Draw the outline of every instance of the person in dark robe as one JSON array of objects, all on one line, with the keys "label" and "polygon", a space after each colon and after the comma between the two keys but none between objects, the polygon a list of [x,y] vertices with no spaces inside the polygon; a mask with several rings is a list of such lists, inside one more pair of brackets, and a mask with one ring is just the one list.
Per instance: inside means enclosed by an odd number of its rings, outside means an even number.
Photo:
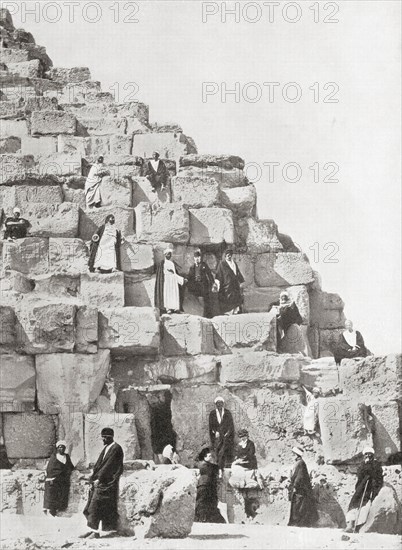
[{"label": "person in dark robe", "polygon": [[203,308],[203,317],[210,317],[211,308],[210,305],[210,296],[214,283],[214,278],[208,265],[202,259],[201,251],[198,248],[194,253],[194,263],[190,268],[188,275],[187,291],[196,299]]},{"label": "person in dark robe", "polygon": [[31,226],[29,221],[21,217],[21,210],[16,206],[13,210],[13,216],[5,218],[4,227],[4,240],[13,241],[17,239],[26,238],[28,230]]},{"label": "person in dark robe", "polygon": [[160,310],[161,314],[166,313],[180,313],[183,309],[184,285],[187,280],[183,275],[179,266],[172,258],[173,250],[167,247],[164,252],[165,259],[157,266],[154,296],[154,306]]},{"label": "person in dark robe", "polygon": [[121,270],[121,245],[124,240],[120,231],[115,228],[115,216],[111,214],[105,217],[105,222],[96,232],[92,237],[90,246],[89,269],[90,273],[96,271],[102,273],[109,273]]},{"label": "person in dark robe", "polygon": [[48,513],[52,516],[56,516],[58,511],[64,511],[68,505],[68,501],[70,485],[70,477],[74,467],[69,456],[66,452],[67,445],[65,441],[61,440],[56,443],[56,449],[50,458],[46,468],[46,474],[43,509],[46,514]]},{"label": "person in dark robe", "polygon": [[359,357],[363,358],[370,354],[370,353],[365,346],[364,340],[360,332],[354,330],[352,321],[346,319],[345,324],[345,331],[340,336],[334,351],[334,356],[336,364],[339,366],[343,358],[354,358]]},{"label": "person in dark robe", "polygon": [[200,474],[197,485],[197,490],[194,521],[202,523],[226,523],[218,508],[218,489],[217,491],[219,469],[218,465],[213,462],[212,454],[210,448],[204,448],[200,453],[198,459],[200,463],[199,468]]},{"label": "person in dark robe", "polygon": [[296,457],[296,462],[291,473],[289,491],[289,499],[291,502],[290,516],[288,526],[311,527],[318,521],[318,513],[310,478],[306,465],[303,459],[303,450],[298,447],[293,447],[293,451]]},{"label": "person in dark robe", "polygon": [[154,151],[152,155],[152,160],[146,162],[144,175],[150,181],[153,192],[157,192],[159,189],[162,190],[166,189],[168,183],[169,173],[167,168],[164,162],[159,159],[160,155],[158,151]]},{"label": "person in dark robe", "polygon": [[241,313],[243,299],[241,287],[244,282],[244,278],[237,264],[233,258],[233,250],[228,248],[225,252],[224,257],[218,265],[215,277],[215,281],[218,288],[218,292],[220,309],[220,313],[227,315]]},{"label": "person in dark robe", "polygon": [[102,521],[102,531],[116,531],[118,524],[118,507],[119,479],[123,471],[123,466],[124,454],[121,446],[114,441],[114,432],[112,428],[103,428],[101,432],[101,436],[104,446],[94,467],[93,472],[90,478],[91,488],[89,492],[87,504],[83,512],[87,519],[87,525],[91,530],[79,538],[100,538],[99,525]]},{"label": "person in dark robe", "polygon": [[290,299],[289,294],[285,291],[281,291],[279,302],[272,304],[270,308],[274,308],[276,312],[277,328],[277,347],[279,353],[300,353],[307,354],[306,345],[300,326],[303,321],[296,303]]},{"label": "person in dark robe", "polygon": [[238,431],[238,435],[239,441],[236,447],[235,452],[235,458],[232,465],[235,464],[249,470],[257,470],[257,463],[255,446],[254,442],[249,439],[249,434],[246,429],[242,429]]},{"label": "person in dark robe", "polygon": [[357,481],[355,487],[355,491],[350,502],[346,516],[347,525],[345,530],[348,532],[358,531],[365,523],[373,500],[375,499],[383,485],[383,472],[382,467],[378,461],[374,459],[374,450],[370,447],[366,447],[363,451],[364,461],[357,471]]},{"label": "person in dark robe", "polygon": [[234,438],[234,424],[232,416],[229,410],[224,407],[224,399],[219,396],[215,400],[215,409],[210,412],[209,419],[209,429],[211,444],[216,456],[217,463],[221,471],[220,475],[223,475],[223,469],[227,466],[231,465],[233,456]]}]

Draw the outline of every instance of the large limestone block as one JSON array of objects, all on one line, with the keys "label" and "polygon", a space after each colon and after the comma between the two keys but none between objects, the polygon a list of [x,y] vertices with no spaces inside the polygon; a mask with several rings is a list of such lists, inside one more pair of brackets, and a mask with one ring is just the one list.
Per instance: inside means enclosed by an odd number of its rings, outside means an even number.
[{"label": "large limestone block", "polygon": [[61,204],[52,205],[44,203],[32,203],[27,206],[25,216],[31,223],[31,227],[29,231],[30,235],[34,237],[58,237],[73,238],[78,236],[79,220],[79,209],[76,204],[65,202]]},{"label": "large limestone block", "polygon": [[21,49],[22,50],[5,48],[3,49],[2,50],[2,62],[6,64],[7,66],[7,62],[12,63],[18,63],[29,60],[29,52],[30,51]]},{"label": "large limestone block", "polygon": [[127,134],[127,118],[115,117],[109,115],[105,117],[96,117],[98,118],[90,117],[80,116],[80,123],[87,133],[91,135],[102,136],[114,134]]},{"label": "large limestone block", "polygon": [[280,292],[284,289],[277,287],[259,287],[249,286],[244,289],[244,298],[243,309],[244,313],[259,312],[264,312],[268,311],[271,304],[279,300]]},{"label": "large limestone block", "polygon": [[124,275],[122,271],[108,274],[94,273],[81,273],[80,298],[84,303],[100,309],[115,307],[124,307]]},{"label": "large limestone block", "polygon": [[180,202],[192,208],[219,206],[220,200],[219,185],[214,179],[210,178],[187,177],[178,175],[172,178],[171,182],[172,196],[172,202]]},{"label": "large limestone block", "polygon": [[195,167],[204,168],[211,166],[222,168],[228,170],[235,168],[242,170],[244,167],[244,160],[237,156],[227,155],[207,155],[189,154],[180,158],[180,167],[195,166]]},{"label": "large limestone block", "polygon": [[194,472],[179,465],[169,467],[162,467],[152,470],[148,469],[135,472],[122,479],[119,502],[119,512],[122,528],[134,533],[141,538],[186,538],[190,533],[193,525],[196,493],[196,479]]},{"label": "large limestone block", "polygon": [[154,307],[154,295],[156,280],[155,275],[150,278],[148,276],[142,277],[137,274],[125,274],[124,281],[125,306],[144,307]]},{"label": "large limestone block", "polygon": [[132,190],[133,184],[131,178],[126,177],[117,178],[108,176],[103,178],[100,188],[102,206],[113,206],[132,207]]},{"label": "large limestone block", "polygon": [[300,314],[303,320],[303,324],[309,324],[310,314],[310,309],[309,294],[306,285],[294,285],[296,286],[291,286],[286,289],[289,295],[290,299],[294,301],[298,308]]},{"label": "large limestone block", "polygon": [[86,414],[84,418],[85,442],[85,452],[87,464],[94,464],[97,460],[103,448],[103,443],[100,435],[101,431],[104,427],[111,427],[114,431],[114,440],[122,447],[124,454],[124,460],[127,461],[141,458],[140,449],[135,423],[135,416],[131,413],[126,414],[122,413],[102,413],[95,407],[92,412]]},{"label": "large limestone block", "polygon": [[340,296],[336,294],[323,292],[317,289],[313,289],[310,294],[311,323],[316,325],[321,329],[327,329],[342,328],[344,327],[345,317],[343,313],[344,304]]},{"label": "large limestone block", "polygon": [[57,421],[57,416],[53,415],[46,415],[31,413],[5,413],[3,416],[4,425],[3,426],[4,438],[8,459],[35,458],[48,458],[54,450],[56,441]]},{"label": "large limestone block", "polygon": [[33,111],[31,118],[31,131],[32,135],[49,135],[68,134],[73,135],[76,133],[77,121],[75,117],[70,112],[50,110],[51,111]]},{"label": "large limestone block", "polygon": [[110,154],[116,154],[131,155],[132,153],[133,135],[126,135],[116,134],[111,136],[110,137]]},{"label": "large limestone block", "polygon": [[25,301],[21,302],[16,310],[18,347],[22,352],[29,354],[34,354],[64,352],[73,352],[75,341],[75,324],[76,306],[68,303],[54,303],[40,302],[36,301]]},{"label": "large limestone block", "polygon": [[47,154],[49,155],[43,154],[38,157],[38,165],[37,169],[40,175],[49,174],[57,176],[81,176],[82,172],[82,161],[79,153],[58,153]]},{"label": "large limestone block", "polygon": [[81,83],[90,80],[91,76],[90,71],[88,67],[76,67],[70,68],[52,67],[47,73],[48,77],[53,80],[67,84],[74,83]]},{"label": "large limestone block", "polygon": [[66,441],[68,446],[66,451],[70,456],[72,463],[79,469],[83,467],[85,459],[85,454],[84,415],[81,411],[74,410],[74,404],[70,405],[70,401],[67,401],[68,405],[62,408],[61,412],[59,415],[59,423],[58,438]]},{"label": "large limestone block", "polygon": [[0,320],[0,350],[6,352],[12,350],[15,346],[17,334],[16,329],[16,319],[15,314],[13,308],[7,305],[0,305],[0,311],[1,315]]},{"label": "large limestone block", "polygon": [[147,177],[142,177],[136,176],[133,180],[133,206],[135,207],[144,202],[147,203],[155,203],[164,204],[170,202],[169,183],[166,189],[163,190],[159,188],[156,193],[152,191],[152,187],[150,182]]},{"label": "large limestone block", "polygon": [[307,259],[303,254],[297,253],[269,253],[267,254],[259,254],[256,259],[255,266],[255,277],[257,285],[263,287],[296,285],[307,284],[313,281],[313,276],[311,267]]},{"label": "large limestone block", "polygon": [[278,238],[277,227],[273,220],[257,220],[253,218],[242,218],[237,221],[236,227],[237,237],[240,244],[247,247],[248,253],[257,254],[261,254],[265,252],[276,252],[282,250],[282,246]]},{"label": "large limestone block", "polygon": [[211,178],[216,181],[221,189],[233,188],[246,186],[248,182],[242,170],[235,168],[227,170],[216,166],[207,166],[203,168],[194,166],[187,166],[183,167],[180,167],[178,174],[183,177],[196,177],[201,179],[206,178]]},{"label": "large limestone block", "polygon": [[396,489],[387,483],[381,489],[379,493],[372,503],[365,523],[361,528],[359,533],[382,533],[398,535],[402,533],[401,521],[402,517],[402,509]]},{"label": "large limestone block", "polygon": [[155,308],[135,307],[120,307],[116,308],[103,309],[99,317],[99,347],[111,349],[115,353],[127,353],[140,355],[155,354],[159,352],[159,317]]},{"label": "large limestone block", "polygon": [[330,397],[332,398],[320,399],[319,408],[319,420],[324,458],[327,463],[332,464],[338,464],[347,463],[356,459],[366,445],[372,446],[372,435],[371,431],[372,420],[369,415],[368,407],[360,401],[348,399],[344,397]]},{"label": "large limestone block", "polygon": [[26,179],[29,172],[33,170],[35,166],[34,160],[32,156],[17,155],[11,154],[2,154],[0,157],[0,185],[7,184],[13,184],[17,182],[22,182]]},{"label": "large limestone block", "polygon": [[49,266],[49,240],[41,238],[28,238],[19,239],[14,242],[4,242],[3,253],[3,265],[4,269],[12,270],[31,275],[39,275],[48,272]]},{"label": "large limestone block", "polygon": [[152,245],[137,243],[134,237],[128,237],[121,246],[121,267],[122,271],[132,273],[132,272],[145,275],[148,274],[152,274],[154,270],[154,258]]},{"label": "large limestone block", "polygon": [[[196,384],[200,382],[208,383],[212,383],[216,382],[218,373],[217,358],[212,355],[198,355],[189,357],[161,357],[157,362],[152,362],[146,361],[144,369],[146,374],[153,383],[171,384],[186,380],[191,384]],[[221,361],[223,357],[218,360]]]},{"label": "large limestone block", "polygon": [[0,138],[0,154],[21,152],[21,138],[17,137],[8,137],[4,138]]},{"label": "large limestone block", "polygon": [[15,29],[13,22],[12,16],[10,12],[7,8],[0,8],[0,26],[4,28],[7,31],[14,31]]},{"label": "large limestone block", "polygon": [[162,241],[178,243],[186,243],[189,239],[190,224],[188,210],[179,205],[169,204],[153,207],[144,202],[137,205],[135,209],[136,225],[136,234],[139,241],[146,241],[153,242]]},{"label": "large limestone block", "polygon": [[243,351],[220,358],[221,367],[219,381],[224,384],[245,382],[250,383],[262,383],[274,381],[285,382],[298,382],[300,378],[300,371],[302,364],[300,358],[289,355],[279,355],[264,351],[259,352]]},{"label": "large limestone block", "polygon": [[95,354],[83,354],[77,353],[71,354],[61,353],[41,355],[36,356],[37,389],[38,407],[43,412],[55,414],[64,411],[68,408],[70,412],[87,412],[99,396],[104,385],[110,366],[110,350],[101,350]]},{"label": "large limestone block", "polygon": [[3,276],[1,280],[1,293],[12,292],[21,293],[23,294],[31,292],[34,288],[35,284],[33,280],[29,278],[25,275],[16,271],[11,271],[7,270],[3,272]]},{"label": "large limestone block", "polygon": [[177,158],[188,153],[193,152],[192,147],[184,134],[178,132],[172,133],[165,132],[163,133],[152,133],[138,134],[134,135],[133,144],[133,154],[144,158],[151,157],[153,152],[154,151],[158,151],[162,158]]},{"label": "large limestone block", "polygon": [[39,59],[35,59],[33,60],[25,61],[14,63],[8,63],[7,68],[10,74],[15,75],[26,78],[42,78],[42,68]]},{"label": "large limestone block", "polygon": [[27,203],[43,203],[56,205],[63,203],[63,194],[60,186],[56,185],[52,186],[28,185],[30,186],[20,185],[9,187],[0,187],[0,207],[10,214],[15,206],[21,207],[22,212],[22,216],[25,217]]},{"label": "large limestone block", "polygon": [[98,81],[86,80],[86,81],[67,84],[63,87],[61,92],[59,96],[59,104],[85,103],[87,94],[95,94],[101,92],[101,83]]},{"label": "large limestone block", "polygon": [[90,306],[82,306],[78,308],[76,318],[76,344],[75,351],[83,353],[97,353],[98,349],[97,347],[98,335],[98,309]]},{"label": "large limestone block", "polygon": [[217,316],[212,319],[213,325],[221,340],[230,348],[237,348],[259,346],[268,351],[276,351],[276,318],[275,313],[253,313],[225,316]]},{"label": "large limestone block", "polygon": [[320,388],[324,393],[339,390],[339,371],[333,358],[325,357],[323,358],[314,360],[310,363],[304,364],[301,371],[301,383],[306,386],[311,388],[315,386]]},{"label": "large limestone block", "polygon": [[234,258],[243,276],[244,280],[244,288],[254,285],[254,272],[255,256],[245,253],[241,250],[234,252]]},{"label": "large limestone block", "polygon": [[87,246],[83,240],[76,238],[49,238],[49,270],[53,272],[75,274],[86,273],[88,270],[88,262],[89,254]]},{"label": "large limestone block", "polygon": [[36,372],[35,371],[34,361],[32,357],[14,354],[10,355],[1,355],[1,362],[0,373],[1,383],[0,394],[1,412],[21,412],[35,409],[35,396],[36,392],[35,381]]},{"label": "large limestone block", "polygon": [[373,440],[376,458],[382,462],[386,462],[392,457],[396,455],[401,449],[402,439],[400,425],[401,418],[397,400],[393,400],[385,403],[380,402],[371,404],[371,414],[374,421]]},{"label": "large limestone block", "polygon": [[21,139],[29,134],[29,131],[26,120],[16,120],[12,119],[8,120],[4,119],[1,119],[0,128],[0,138],[10,137],[21,138]]},{"label": "large limestone block", "polygon": [[[318,340],[319,344],[319,349],[320,357],[332,356],[338,343],[340,336],[345,329],[319,329],[319,336]],[[312,315],[310,319],[312,323]]]},{"label": "large limestone block", "polygon": [[214,207],[216,208],[201,208],[189,210],[190,218],[190,244],[195,245],[201,245],[227,243],[235,243],[235,238],[234,225],[232,212],[228,209]]},{"label": "large limestone block", "polygon": [[223,206],[227,207],[240,217],[252,215],[256,207],[257,194],[254,185],[247,185],[249,186],[222,189],[221,194]]},{"label": "large limestone block", "polygon": [[133,209],[116,206],[112,207],[110,206],[87,210],[81,210],[80,214],[79,229],[79,237],[85,240],[90,240],[95,232],[97,231],[98,227],[105,223],[106,215],[113,214],[115,217],[116,228],[120,230],[124,236],[134,235],[134,213]]},{"label": "large limestone block", "polygon": [[69,299],[77,297],[79,292],[79,274],[51,273],[47,273],[47,274],[36,276],[33,281],[34,287],[34,294],[31,298],[46,300],[57,298]]},{"label": "large limestone block", "polygon": [[[73,203],[78,205],[83,212],[86,208],[86,204],[85,193],[83,187],[85,182],[85,178],[73,178],[65,178],[68,180],[62,186],[64,201],[67,202]],[[82,187],[81,184],[81,180],[83,180]]]},{"label": "large limestone block", "polygon": [[33,155],[36,157],[40,155],[49,155],[53,154],[57,152],[57,138],[53,136],[42,136],[38,137],[26,136],[21,137],[21,154],[26,155]]},{"label": "large limestone block", "polygon": [[192,355],[205,354],[224,353],[228,351],[225,343],[221,341],[215,332],[212,320],[207,319],[193,315],[181,314],[174,314],[161,316],[161,354],[167,356]]}]

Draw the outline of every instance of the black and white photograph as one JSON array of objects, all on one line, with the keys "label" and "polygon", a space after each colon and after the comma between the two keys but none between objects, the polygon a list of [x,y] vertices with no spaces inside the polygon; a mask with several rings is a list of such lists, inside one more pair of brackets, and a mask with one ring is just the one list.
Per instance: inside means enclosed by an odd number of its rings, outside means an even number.
[{"label": "black and white photograph", "polygon": [[402,550],[401,104],[401,4],[399,0],[136,0],[0,0],[0,550],[277,550]]}]

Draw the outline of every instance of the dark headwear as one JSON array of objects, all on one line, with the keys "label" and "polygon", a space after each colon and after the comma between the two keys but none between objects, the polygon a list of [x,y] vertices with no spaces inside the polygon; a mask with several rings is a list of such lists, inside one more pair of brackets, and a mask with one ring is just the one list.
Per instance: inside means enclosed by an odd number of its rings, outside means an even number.
[{"label": "dark headwear", "polygon": [[203,448],[199,454],[198,459],[200,461],[204,460],[205,456],[212,451],[209,450],[211,449],[207,447],[205,448]]},{"label": "dark headwear", "polygon": [[114,430],[112,428],[106,427],[107,428],[103,428],[101,432],[101,436],[109,436],[113,437],[114,435]]},{"label": "dark headwear", "polygon": [[108,223],[111,218],[115,218],[116,217],[112,214],[108,214],[110,215],[107,215],[105,219],[105,223]]},{"label": "dark headwear", "polygon": [[234,252],[232,248],[227,248],[224,253],[224,257],[225,256],[230,253],[231,254],[232,254],[233,256]]},{"label": "dark headwear", "polygon": [[196,249],[194,252],[194,257],[201,257],[202,254],[200,249]]},{"label": "dark headwear", "polygon": [[239,438],[248,437],[249,435],[249,433],[247,429],[240,429],[237,434]]},{"label": "dark headwear", "polygon": [[97,162],[103,162],[104,158],[103,156],[99,156],[97,160]]}]

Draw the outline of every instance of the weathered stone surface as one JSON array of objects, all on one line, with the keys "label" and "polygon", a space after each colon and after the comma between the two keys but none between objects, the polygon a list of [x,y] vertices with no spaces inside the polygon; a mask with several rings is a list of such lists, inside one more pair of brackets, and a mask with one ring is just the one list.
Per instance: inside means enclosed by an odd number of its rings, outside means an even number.
[{"label": "weathered stone surface", "polygon": [[156,278],[155,276],[150,277],[148,276],[141,276],[137,274],[125,274],[124,279],[124,284],[125,306],[146,307],[154,307],[154,294]]},{"label": "weathered stone surface", "polygon": [[257,287],[249,286],[244,289],[244,297],[243,310],[245,313],[258,312],[267,312],[271,304],[279,300],[280,292],[284,289],[277,287]]},{"label": "weathered stone surface", "polygon": [[84,424],[84,416],[82,412],[76,410],[77,408],[68,401],[69,405],[63,408],[59,416],[59,425],[58,438],[65,440],[68,446],[66,451],[70,456],[72,462],[77,469],[81,469],[83,467],[85,459],[85,447]]},{"label": "weathered stone surface", "polygon": [[123,478],[119,502],[119,513],[123,528],[135,531],[140,538],[184,538],[191,532],[194,516],[196,492],[196,480],[194,472],[178,465],[170,467],[160,467],[154,470],[141,470]]},{"label": "weathered stone surface", "polygon": [[112,428],[115,433],[114,438],[123,449],[124,455],[124,460],[133,460],[141,457],[135,423],[135,419],[133,414],[116,413],[112,414],[102,413],[101,416],[95,408],[94,411],[85,415],[84,421],[85,431],[85,451],[87,464],[94,464],[103,448],[103,443],[100,434],[102,429],[107,426]]},{"label": "weathered stone surface", "polygon": [[261,346],[263,350],[272,351],[276,351],[276,317],[274,313],[250,313],[228,316],[220,316],[212,318],[212,323],[223,342],[230,347],[244,347]]},{"label": "weathered stone surface", "polygon": [[[92,135],[101,136],[115,134],[127,134],[127,119],[125,118],[109,116],[96,118],[80,116],[79,121],[82,126],[88,134]],[[142,123],[137,122],[140,128]]]},{"label": "weathered stone surface", "polygon": [[154,354],[158,352],[159,348],[159,316],[154,308],[136,307],[115,308],[103,309],[99,317],[99,331],[100,335],[98,344],[100,348],[108,348],[117,353],[131,353],[139,355]]},{"label": "weathered stone surface", "polygon": [[244,168],[244,160],[237,156],[227,155],[207,155],[189,154],[180,158],[180,167],[195,166],[195,167],[204,168],[211,166],[216,166],[223,169],[228,170],[235,168],[242,169]]},{"label": "weathered stone surface", "polygon": [[219,185],[214,179],[210,178],[187,177],[178,175],[172,178],[171,182],[172,196],[172,200],[175,202],[180,202],[192,208],[209,207],[219,205],[220,201]]},{"label": "weathered stone surface", "polygon": [[22,139],[24,136],[28,136],[29,131],[26,120],[9,120],[1,119],[0,130],[0,137],[3,138],[9,137],[20,138]]},{"label": "weathered stone surface", "polygon": [[88,271],[88,261],[89,255],[87,246],[83,240],[74,238],[49,238],[49,270],[54,272],[74,274],[85,273]]},{"label": "weathered stone surface", "polygon": [[52,205],[44,203],[32,203],[26,206],[25,216],[31,222],[30,235],[34,237],[61,237],[70,238],[77,237],[79,225],[79,210],[76,204],[66,202],[61,204]]},{"label": "weathered stone surface", "polygon": [[5,446],[7,451],[7,455],[9,459],[24,458],[47,458],[53,453],[56,440],[57,416],[51,415],[43,415],[32,413],[26,413],[22,414],[14,413],[5,413],[3,416],[4,425],[3,426]]},{"label": "weathered stone surface", "polygon": [[132,153],[133,135],[126,135],[117,134],[110,136],[110,154],[116,154],[131,155]]},{"label": "weathered stone surface", "polygon": [[82,354],[78,353],[72,354],[61,353],[41,355],[36,356],[37,387],[38,407],[41,411],[50,414],[57,414],[67,410],[71,412],[87,412],[99,396],[105,382],[110,366],[110,350],[101,350],[95,354]]},{"label": "weathered stone surface", "polygon": [[242,246],[246,246],[248,253],[257,254],[261,254],[265,252],[274,252],[282,250],[282,246],[278,238],[277,227],[273,220],[257,220],[253,218],[242,218],[237,221],[236,227],[237,239]]},{"label": "weathered stone surface", "polygon": [[[400,425],[400,414],[398,401],[394,400],[385,403],[381,402],[375,403],[371,402],[371,415],[373,418],[373,441],[376,457],[379,461],[385,462],[398,453],[402,447],[402,441]],[[375,395],[370,397],[369,402],[375,399]],[[362,390],[365,394],[363,386]]]},{"label": "weathered stone surface", "polygon": [[201,208],[189,210],[190,218],[190,244],[195,245],[200,245],[226,243],[235,243],[235,236],[232,212],[227,208]]},{"label": "weathered stone surface", "polygon": [[177,158],[188,153],[194,153],[194,148],[183,133],[171,133],[166,132],[162,133],[152,133],[138,134],[134,135],[132,154],[146,158],[153,156],[152,155],[153,151],[158,151],[162,159],[165,158]]},{"label": "weathered stone surface", "polygon": [[247,179],[245,178],[243,170],[235,168],[227,170],[216,166],[207,166],[204,168],[192,166],[187,166],[183,167],[180,167],[178,175],[184,177],[211,178],[216,181],[221,189],[241,187],[247,185]]},{"label": "weathered stone surface", "polygon": [[309,324],[310,316],[310,306],[308,290],[305,285],[294,285],[296,286],[291,286],[286,289],[289,295],[290,299],[294,301],[298,308],[300,314],[303,319],[303,324]]},{"label": "weathered stone surface", "polygon": [[122,271],[109,274],[91,273],[85,273],[81,274],[80,298],[85,303],[102,310],[106,308],[117,307],[124,307],[124,275]]},{"label": "weathered stone surface", "polygon": [[107,206],[114,205],[112,206],[132,207],[132,188],[133,184],[130,177],[115,178],[108,176],[103,178],[100,189],[102,205]]},{"label": "weathered stone surface", "polygon": [[50,186],[31,185],[27,186],[23,185],[17,185],[12,187],[0,186],[0,207],[2,208],[11,215],[13,208],[17,205],[22,210],[21,214],[24,218],[26,214],[27,203],[44,203],[56,205],[63,203],[63,194],[60,186]]},{"label": "weathered stone surface", "polygon": [[148,204],[144,202],[137,205],[135,209],[136,225],[136,233],[139,241],[147,241],[152,242],[163,241],[179,243],[186,243],[189,239],[190,224],[188,211],[180,205],[168,204],[153,208]]},{"label": "weathered stone surface", "polygon": [[260,254],[256,257],[255,268],[255,278],[257,285],[263,287],[296,285],[307,284],[313,281],[312,269],[307,259],[303,254],[295,253],[270,253],[266,254]]},{"label": "weathered stone surface", "polygon": [[79,188],[75,182],[72,182],[68,182],[63,184],[62,186],[64,201],[67,202],[73,203],[78,205],[83,212],[86,207],[85,193],[83,189]]},{"label": "weathered stone surface", "polygon": [[145,275],[146,274],[152,274],[154,270],[154,262],[153,249],[152,245],[137,243],[134,237],[128,237],[121,246],[121,269],[125,272],[132,272]]},{"label": "weathered stone surface", "polygon": [[3,272],[3,276],[1,279],[1,293],[10,292],[23,293],[23,294],[31,292],[34,288],[35,284],[33,280],[29,278],[25,275],[16,271],[7,270]]},{"label": "weathered stone surface", "polygon": [[85,67],[62,68],[60,67],[52,67],[47,74],[50,79],[65,83],[76,83],[90,80],[91,76],[89,68]]},{"label": "weathered stone surface", "polygon": [[0,141],[0,154],[9,153],[14,153],[21,152],[21,138],[17,137],[8,137],[6,138],[1,138]]},{"label": "weathered stone surface", "polygon": [[234,212],[239,217],[252,215],[256,207],[257,194],[254,185],[250,185],[243,187],[221,189],[222,204]]},{"label": "weathered stone surface", "polygon": [[356,459],[366,445],[372,446],[372,436],[371,431],[372,423],[367,406],[360,401],[347,399],[343,397],[330,397],[332,398],[320,399],[319,414],[319,420],[324,457],[327,463],[336,464],[347,463]]},{"label": "weathered stone surface", "polygon": [[264,383],[273,381],[286,382],[298,382],[300,378],[300,370],[303,362],[299,358],[289,355],[279,355],[264,351],[259,352],[242,350],[230,355],[224,356],[219,359],[221,365],[219,381],[224,384],[244,382],[251,383]]},{"label": "weathered stone surface", "polygon": [[308,364],[303,364],[301,371],[301,383],[306,386],[311,388],[315,386],[320,388],[324,393],[339,389],[339,372],[333,358],[324,357],[326,358],[317,359]]},{"label": "weathered stone surface", "polygon": [[[159,361],[153,362],[146,362],[144,367],[145,373],[153,383],[169,384],[187,380],[192,384],[196,384],[200,382],[209,383],[213,383],[217,381],[218,369],[216,356],[210,355],[198,355],[191,357],[160,357]],[[221,361],[223,357],[218,360]]]},{"label": "weathered stone surface", "polygon": [[105,223],[105,219],[107,215],[112,214],[115,216],[116,224],[116,228],[120,230],[124,236],[134,235],[134,213],[133,209],[118,206],[110,207],[111,206],[81,211],[79,225],[79,237],[85,240],[90,240],[92,236],[101,225]]},{"label": "weathered stone surface", "polygon": [[34,287],[34,294],[31,298],[46,300],[57,298],[70,300],[69,299],[78,297],[80,280],[79,279],[79,274],[51,273],[36,276],[33,281]]},{"label": "weathered stone surface", "polygon": [[1,412],[21,412],[35,409],[35,394],[36,390],[35,383],[35,372],[34,361],[32,357],[14,354],[10,355],[1,355],[0,379],[1,378],[0,398]]},{"label": "weathered stone surface", "polygon": [[16,329],[15,327],[16,319],[14,311],[12,307],[4,305],[0,305],[0,311],[1,315],[0,320],[0,326],[1,330],[0,335],[0,349],[5,351],[10,350],[14,347],[16,340]]},{"label": "weathered stone surface", "polygon": [[98,327],[98,309],[90,306],[82,306],[78,308],[76,318],[76,344],[75,351],[83,353],[97,353]]},{"label": "weathered stone surface", "polygon": [[72,114],[64,111],[56,111],[52,110],[50,111],[33,111],[31,118],[31,131],[32,135],[48,135],[69,134],[74,135],[76,132],[77,120]]},{"label": "weathered stone surface", "polygon": [[48,239],[38,238],[28,238],[19,239],[14,242],[5,242],[3,249],[3,268],[31,275],[39,275],[47,272],[49,267],[48,257],[49,253],[49,243]]},{"label": "weathered stone surface", "polygon": [[319,329],[319,347],[320,357],[333,356],[334,351],[338,343],[340,336],[345,329]]},{"label": "weathered stone surface", "polygon": [[361,528],[359,532],[366,533],[370,533],[374,532],[378,533],[397,534],[402,534],[402,508],[396,491],[391,485],[385,484],[382,488],[377,496],[372,503],[366,522]]},{"label": "weathered stone surface", "polygon": [[344,304],[339,295],[323,292],[319,290],[311,290],[310,295],[311,323],[315,324],[321,329],[327,329],[342,328],[344,327],[345,317],[343,313]]},{"label": "weathered stone surface", "polygon": [[133,206],[135,207],[142,203],[154,203],[158,202],[161,204],[170,203],[169,183],[166,190],[159,189],[156,193],[152,191],[152,187],[150,182],[147,177],[142,177],[136,176],[133,180]]},{"label": "weathered stone surface", "polygon": [[81,156],[77,153],[53,153],[48,155],[44,154],[39,156],[37,170],[40,175],[49,174],[61,177],[62,176],[81,176],[82,172],[82,163]]},{"label": "weathered stone surface", "polygon": [[67,84],[64,86],[60,95],[59,103],[63,104],[80,103],[84,103],[86,99],[87,94],[95,94],[101,92],[101,83],[98,81],[86,80],[86,81]]},{"label": "weathered stone surface", "polygon": [[163,315],[161,318],[161,353],[166,356],[192,355],[222,353],[228,352],[227,347],[217,336],[214,329],[214,325],[211,320],[192,315],[182,314],[173,314],[171,315]]},{"label": "weathered stone surface", "polygon": [[12,17],[10,11],[6,8],[1,8],[0,11],[0,26],[6,30],[9,31],[14,31],[14,26]]},{"label": "weathered stone surface", "polygon": [[7,68],[10,74],[17,75],[21,77],[30,78],[42,78],[42,68],[39,60],[35,59],[34,60],[24,61],[16,63],[9,62],[7,65]]},{"label": "weathered stone surface", "polygon": [[17,338],[19,350],[25,353],[32,354],[64,352],[73,352],[75,340],[74,331],[74,323],[76,311],[76,306],[66,303],[50,303],[35,301],[25,301],[20,304],[16,310],[17,324]]},{"label": "weathered stone surface", "polygon": [[27,176],[27,175],[35,166],[34,160],[32,156],[28,156],[9,154],[2,154],[0,157],[0,185],[7,184],[12,184],[19,181],[23,181]]}]

